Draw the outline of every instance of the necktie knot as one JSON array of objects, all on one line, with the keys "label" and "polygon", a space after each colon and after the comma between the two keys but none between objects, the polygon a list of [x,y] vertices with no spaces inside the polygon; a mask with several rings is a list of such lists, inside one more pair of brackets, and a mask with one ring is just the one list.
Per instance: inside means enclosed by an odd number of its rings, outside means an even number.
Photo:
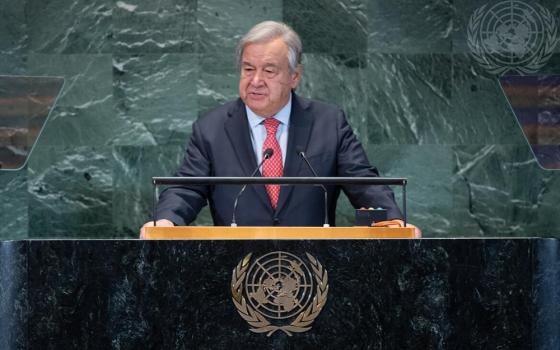
[{"label": "necktie knot", "polygon": [[281,122],[274,118],[268,118],[263,121],[263,125],[264,125],[266,129],[267,135],[271,135],[269,134],[275,135],[277,131],[278,127],[280,123]]}]

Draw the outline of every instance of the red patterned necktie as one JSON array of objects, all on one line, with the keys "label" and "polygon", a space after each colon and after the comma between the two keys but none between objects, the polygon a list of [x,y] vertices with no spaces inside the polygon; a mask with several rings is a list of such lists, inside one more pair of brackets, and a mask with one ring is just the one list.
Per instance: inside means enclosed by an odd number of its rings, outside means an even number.
[{"label": "red patterned necktie", "polygon": [[[262,175],[265,177],[281,177],[283,173],[282,152],[276,136],[277,129],[280,123],[277,119],[271,118],[267,118],[263,123],[266,129],[267,135],[263,145],[262,152],[269,148],[273,150],[273,154],[269,159],[265,160],[262,166]],[[279,197],[280,189],[280,185],[265,185],[267,193],[268,193],[273,209],[276,209]]]}]

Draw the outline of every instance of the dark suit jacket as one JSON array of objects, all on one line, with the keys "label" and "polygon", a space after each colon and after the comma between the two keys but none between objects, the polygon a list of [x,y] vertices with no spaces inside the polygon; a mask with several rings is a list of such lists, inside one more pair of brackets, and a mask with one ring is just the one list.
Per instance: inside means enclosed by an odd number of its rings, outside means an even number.
[{"label": "dark suit jacket", "polygon": [[[370,165],[363,149],[346,120],[343,110],[331,105],[306,99],[293,94],[287,149],[285,156],[284,176],[314,176],[297,153],[303,150],[319,176],[378,176],[377,170]],[[244,102],[238,99],[213,110],[195,122],[183,162],[175,176],[249,176],[257,166],[249,129]],[[324,219],[324,194],[321,188],[314,186],[282,186],[277,209],[273,210],[263,185],[250,185],[239,199],[236,220],[240,226],[322,226]],[[187,225],[192,222],[208,200],[215,226],[230,225],[234,200],[241,186],[220,185],[211,186],[170,187],[161,193],[157,209],[157,219],[170,219],[177,225]],[[344,186],[344,190],[354,207],[382,207],[388,209],[388,218],[401,218],[401,214],[395,202],[393,192],[387,186]],[[336,204],[340,191],[339,186],[328,186],[329,221],[334,226]]]}]

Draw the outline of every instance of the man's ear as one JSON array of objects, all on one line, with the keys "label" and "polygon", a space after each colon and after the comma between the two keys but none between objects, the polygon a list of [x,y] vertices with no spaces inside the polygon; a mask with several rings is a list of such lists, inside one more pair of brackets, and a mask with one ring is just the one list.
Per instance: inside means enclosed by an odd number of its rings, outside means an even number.
[{"label": "man's ear", "polygon": [[292,73],[291,78],[291,86],[292,90],[296,90],[297,87],[301,79],[301,75],[302,69],[301,64],[298,64],[294,73]]}]

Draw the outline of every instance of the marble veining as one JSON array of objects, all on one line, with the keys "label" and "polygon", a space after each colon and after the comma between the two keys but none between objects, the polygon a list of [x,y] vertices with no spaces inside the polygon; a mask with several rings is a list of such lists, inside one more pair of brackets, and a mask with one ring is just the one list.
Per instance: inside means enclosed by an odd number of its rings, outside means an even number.
[{"label": "marble veining", "polygon": [[[556,215],[560,192],[559,173],[539,168],[495,76],[483,70],[470,56],[466,42],[468,21],[473,11],[488,2],[484,0],[455,2],[428,0],[338,0],[334,1],[256,0],[229,1],[223,0],[118,0],[52,0],[4,0],[0,5],[0,75],[63,76],[66,84],[26,168],[11,175],[0,174],[0,239],[47,237],[104,238],[137,237],[139,226],[150,218],[151,192],[150,175],[171,176],[180,162],[180,156],[195,120],[210,109],[237,97],[238,83],[235,49],[238,39],[255,23],[268,19],[285,21],[301,34],[304,47],[303,78],[297,92],[304,96],[340,105],[371,160],[383,175],[409,178],[409,214],[412,221],[423,229],[425,237],[516,237],[527,236],[556,237],[560,235],[560,216]],[[339,225],[352,225],[353,209],[345,198],[340,199],[337,215]],[[560,44],[539,74],[559,74]],[[538,2],[553,13],[558,1],[547,0]],[[207,209],[194,224],[201,225],[211,223]]]}]

